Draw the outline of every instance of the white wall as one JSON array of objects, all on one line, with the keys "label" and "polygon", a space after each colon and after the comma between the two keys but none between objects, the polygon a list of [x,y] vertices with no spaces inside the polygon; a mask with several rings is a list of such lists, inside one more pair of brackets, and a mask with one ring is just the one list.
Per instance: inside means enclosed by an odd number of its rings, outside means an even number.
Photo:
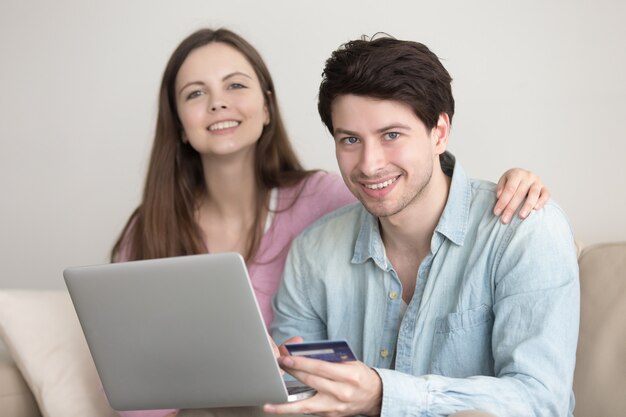
[{"label": "white wall", "polygon": [[367,1],[363,0],[167,1],[0,0],[0,287],[63,288],[61,273],[64,266],[106,262],[110,247],[133,208],[138,204],[154,125],[158,85],[166,60],[179,41],[192,31],[204,26],[225,26],[239,32],[261,51],[274,77],[281,106],[296,148],[306,165],[336,171],[332,143],[316,114],[316,91],[324,61],[339,44],[361,35],[384,31],[397,37],[422,41],[442,57],[453,78],[457,108],[450,148],[472,176],[495,180],[507,167],[522,166],[541,174],[569,216],[578,239],[586,243],[625,239],[626,144],[621,122],[626,111],[626,3],[618,0],[492,1]]}]

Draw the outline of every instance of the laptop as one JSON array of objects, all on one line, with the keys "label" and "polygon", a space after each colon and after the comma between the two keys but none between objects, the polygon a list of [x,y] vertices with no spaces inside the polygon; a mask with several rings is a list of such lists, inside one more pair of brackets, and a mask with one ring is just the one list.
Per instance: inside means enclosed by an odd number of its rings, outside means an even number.
[{"label": "laptop", "polygon": [[63,275],[110,406],[118,410],[169,409],[256,406],[268,403],[281,403],[310,397],[315,391],[293,380],[285,382],[280,372],[249,278],[243,258],[238,253],[220,253],[67,268]]}]

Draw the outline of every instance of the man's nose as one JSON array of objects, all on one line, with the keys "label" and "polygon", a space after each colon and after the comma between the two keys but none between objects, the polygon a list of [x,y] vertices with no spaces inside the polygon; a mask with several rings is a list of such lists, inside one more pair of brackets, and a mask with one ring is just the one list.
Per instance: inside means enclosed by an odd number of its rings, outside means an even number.
[{"label": "man's nose", "polygon": [[386,156],[382,146],[378,141],[372,140],[374,141],[364,141],[362,148],[359,164],[360,166],[360,171],[366,176],[371,177],[376,176],[377,173],[385,168],[386,164]]}]

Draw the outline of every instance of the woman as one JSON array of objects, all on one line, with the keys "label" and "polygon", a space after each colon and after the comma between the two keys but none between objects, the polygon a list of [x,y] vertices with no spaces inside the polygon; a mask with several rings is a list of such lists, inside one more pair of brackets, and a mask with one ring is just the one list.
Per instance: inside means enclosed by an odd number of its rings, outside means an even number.
[{"label": "woman", "polygon": [[[355,200],[339,176],[319,171],[304,171],[291,146],[279,113],[273,82],[265,65],[257,51],[241,37],[227,30],[202,29],[187,37],[175,50],[166,67],[161,85],[156,132],[142,202],[131,216],[112,251],[112,262],[167,257],[212,252],[237,251],[246,259],[251,279],[266,325],[272,321],[271,298],[277,289],[290,243],[304,228],[323,215]],[[494,210],[498,215],[506,207],[504,221],[510,220],[511,213],[529,193],[520,213],[526,215],[534,208],[540,208],[550,195],[534,174],[518,169],[507,171],[500,182],[500,200]],[[164,415],[153,411],[126,413],[130,415]]]}]

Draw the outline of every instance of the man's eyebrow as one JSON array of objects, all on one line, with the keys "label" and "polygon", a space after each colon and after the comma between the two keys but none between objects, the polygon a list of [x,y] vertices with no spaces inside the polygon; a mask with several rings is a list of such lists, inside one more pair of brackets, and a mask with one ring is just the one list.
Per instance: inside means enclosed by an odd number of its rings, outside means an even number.
[{"label": "man's eyebrow", "polygon": [[[377,133],[383,133],[390,130],[398,129],[407,130],[411,130],[410,126],[399,123],[394,123],[381,128],[376,130]],[[344,134],[354,136],[358,136],[358,133],[347,129],[337,128],[333,130],[335,135],[340,134]]]},{"label": "man's eyebrow", "polygon": [[[223,77],[222,80],[223,81],[236,76],[243,76],[247,78],[252,79],[253,78],[249,75],[243,72],[239,71],[235,71],[235,72],[230,73]],[[205,83],[201,81],[197,80],[199,81],[192,81],[187,83],[180,88],[178,94],[181,94],[183,90],[192,85],[197,85],[201,86],[205,85]]]},{"label": "man's eyebrow", "polygon": [[354,136],[358,136],[358,133],[345,129],[341,128],[337,128],[333,130],[334,135],[342,134]]},{"label": "man's eyebrow", "polygon": [[399,129],[406,130],[411,130],[410,126],[399,123],[395,123],[383,127],[377,130],[377,133],[382,133],[391,130]]}]

